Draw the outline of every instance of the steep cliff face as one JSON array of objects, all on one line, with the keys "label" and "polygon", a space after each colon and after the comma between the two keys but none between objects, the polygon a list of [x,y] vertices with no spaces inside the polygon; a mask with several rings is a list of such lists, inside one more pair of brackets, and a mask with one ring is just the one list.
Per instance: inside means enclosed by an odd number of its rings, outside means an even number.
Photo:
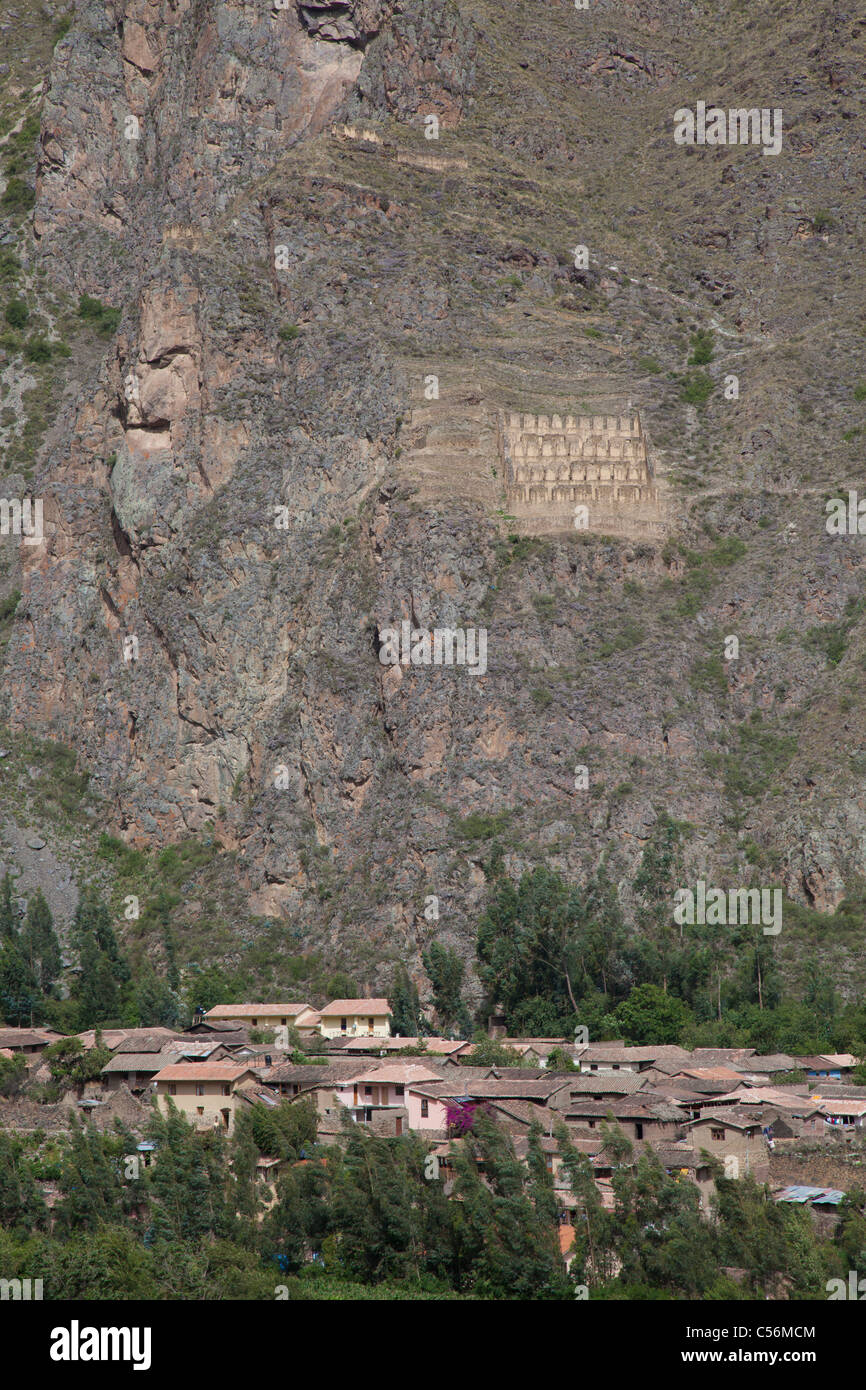
[{"label": "steep cliff face", "polygon": [[[849,430],[859,430],[863,294],[850,278],[862,233],[863,148],[846,137],[865,67],[863,23],[828,4],[809,30],[768,4],[748,24],[778,37],[744,73],[734,64],[734,20],[685,3],[574,7],[431,0],[342,0],[273,6],[198,0],[83,0],[55,55],[43,107],[31,257],[64,294],[94,296],[124,311],[102,362],[48,435],[35,488],[45,501],[46,544],[20,550],[22,598],[5,654],[9,727],[74,744],[105,796],[113,828],[132,844],[157,845],[212,829],[234,858],[243,922],[267,916],[308,946],[328,947],[385,980],[396,957],[413,964],[433,934],[467,950],[484,883],[487,836],[497,829],[514,871],[542,856],[576,879],[607,849],[624,884],[662,809],[694,826],[686,855],[695,871],[742,877],[757,860],[794,896],[828,910],[864,871],[862,538],[826,535],[823,495],[854,480]],[[639,403],[673,507],[679,548],[583,536],[511,541],[477,407],[551,408]],[[785,107],[789,143],[777,161],[754,149],[673,151],[673,109],[721,91],[735,103]],[[407,619],[417,627],[486,627],[488,672],[380,664],[378,631]],[[700,327],[715,332],[711,400],[688,399],[690,337]],[[840,635],[842,659],[826,662],[827,625]],[[725,635],[740,636],[740,658],[722,661]],[[424,919],[425,894],[439,897],[439,923]],[[742,387],[733,404],[722,393],[731,372]],[[575,765],[589,767],[590,789],[575,787]],[[575,266],[574,245],[588,245],[589,268]]]}]

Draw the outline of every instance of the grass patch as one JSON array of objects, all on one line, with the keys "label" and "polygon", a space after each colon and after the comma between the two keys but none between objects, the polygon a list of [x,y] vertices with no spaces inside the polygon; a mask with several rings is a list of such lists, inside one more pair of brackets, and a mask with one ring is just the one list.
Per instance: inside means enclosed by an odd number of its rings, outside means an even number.
[{"label": "grass patch", "polygon": [[35,201],[35,192],[33,188],[17,175],[12,175],[9,180],[0,200],[0,206],[5,212],[13,214],[24,214],[33,208]]},{"label": "grass patch", "polygon": [[692,336],[691,343],[692,350],[687,363],[692,366],[700,366],[709,364],[714,358],[714,336],[711,329],[700,329]]},{"label": "grass patch", "polygon": [[773,778],[787,766],[796,751],[797,741],[795,736],[780,733],[765,724],[760,713],[755,711],[747,723],[741,725],[736,729],[737,747],[726,753],[708,753],[704,760],[709,770],[722,775],[726,794],[731,801],[754,800],[767,792]]},{"label": "grass patch", "polygon": [[829,667],[838,666],[845,655],[851,630],[866,608],[866,597],[848,599],[842,619],[834,623],[821,624],[808,630],[803,639],[804,646],[808,649],[816,650],[823,654]]},{"label": "grass patch", "polygon": [[714,384],[712,378],[705,372],[695,371],[685,375],[681,380],[681,398],[685,403],[694,405],[700,408],[704,406],[714,390]]},{"label": "grass patch", "polygon": [[78,317],[90,324],[100,337],[108,337],[115,332],[119,324],[122,314],[122,310],[104,305],[99,299],[84,294],[79,297]]},{"label": "grass patch", "polygon": [[486,815],[478,813],[471,813],[466,817],[457,821],[454,827],[455,833],[459,838],[467,840],[484,840],[491,839],[500,834],[506,829],[511,815],[507,810],[497,814]]}]

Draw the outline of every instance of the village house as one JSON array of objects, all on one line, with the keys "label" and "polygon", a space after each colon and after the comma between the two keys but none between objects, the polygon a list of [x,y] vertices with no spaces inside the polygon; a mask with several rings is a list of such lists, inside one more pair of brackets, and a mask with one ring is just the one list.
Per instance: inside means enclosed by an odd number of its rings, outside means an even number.
[{"label": "village house", "polygon": [[866,1128],[866,1100],[854,1100],[847,1098],[823,1099],[816,1101],[816,1108],[823,1114],[826,1129],[835,1132],[853,1132]]},{"label": "village house", "polygon": [[681,1109],[664,1099],[640,1094],[633,1097],[606,1101],[570,1095],[565,1117],[567,1124],[585,1130],[602,1132],[602,1125],[617,1126],[629,1140],[673,1141],[678,1138],[686,1118]]},{"label": "village house", "polygon": [[229,1021],[210,1020],[197,1015],[193,1023],[184,1030],[184,1036],[193,1039],[216,1038],[227,1047],[249,1045],[249,1032],[247,1028]]},{"label": "village house", "polygon": [[797,1064],[806,1072],[806,1078],[809,1083],[819,1080],[828,1080],[842,1082],[848,1081],[858,1064],[857,1058],[850,1054],[831,1054],[827,1055],[797,1057]]},{"label": "village house", "polygon": [[592,1044],[577,1048],[580,1072],[603,1073],[623,1071],[639,1073],[665,1062],[678,1069],[691,1063],[691,1054],[684,1049],[671,1045],[646,1046],[642,1047],[627,1046],[622,1042]]},{"label": "village house", "polygon": [[771,1137],[781,1137],[821,1135],[825,1129],[824,1118],[815,1099],[806,1093],[805,1088],[743,1087],[734,1092],[714,1098],[712,1103],[701,1111],[714,1109],[717,1114],[730,1108],[748,1112],[762,1128],[771,1126]]},{"label": "village house", "polygon": [[799,1072],[803,1070],[796,1058],[787,1054],[773,1054],[765,1056],[752,1055],[746,1063],[735,1068],[753,1085],[775,1084],[780,1076]]},{"label": "village house", "polygon": [[363,1035],[381,1037],[390,1037],[390,1005],[388,999],[371,999],[335,1000],[320,1011],[319,1029],[325,1038],[357,1036]]},{"label": "village house", "polygon": [[687,1122],[686,1131],[696,1152],[708,1154],[723,1163],[725,1177],[736,1179],[751,1174],[760,1184],[769,1180],[769,1148],[756,1117],[743,1110],[735,1109],[704,1113],[698,1120]]},{"label": "village house", "polygon": [[235,1114],[239,1101],[235,1091],[245,1082],[258,1083],[258,1078],[248,1064],[236,1064],[228,1061],[168,1063],[153,1078],[159,1107],[168,1114],[172,1103],[198,1128],[219,1128],[229,1134],[233,1131]]},{"label": "village house", "polygon": [[311,1035],[318,1030],[319,1013],[306,1003],[249,1003],[251,1004],[215,1005],[204,1016],[208,1022],[230,1023],[258,1030],[275,1030],[292,1025],[302,1037]]},{"label": "village house", "polygon": [[423,1055],[419,1055],[418,1060],[423,1061],[425,1055],[441,1060],[455,1058],[465,1054],[472,1045],[464,1041],[432,1037],[421,1038],[397,1036],[383,1037],[376,1034],[344,1038],[340,1056],[362,1054],[383,1056],[410,1048],[423,1048]]},{"label": "village house", "polygon": [[817,1230],[822,1236],[833,1237],[841,1219],[841,1205],[846,1195],[843,1190],[803,1185],[790,1185],[774,1193],[775,1202],[804,1206],[809,1210]]},{"label": "village house", "polygon": [[338,1100],[348,1108],[354,1119],[363,1121],[367,1117],[365,1113],[373,1108],[396,1107],[405,1108],[407,1088],[413,1085],[441,1081],[441,1074],[421,1064],[384,1063],[372,1069],[363,1071],[349,1080],[342,1080],[333,1085]]},{"label": "village house", "polygon": [[26,1056],[37,1056],[50,1044],[61,1040],[65,1036],[43,1028],[29,1028],[7,1027],[0,1029],[0,1047],[13,1053]]},{"label": "village house", "polygon": [[698,1189],[701,1210],[707,1215],[711,1212],[711,1201],[715,1191],[715,1186],[712,1167],[687,1141],[682,1143],[653,1145],[653,1152],[668,1175],[693,1182]]}]

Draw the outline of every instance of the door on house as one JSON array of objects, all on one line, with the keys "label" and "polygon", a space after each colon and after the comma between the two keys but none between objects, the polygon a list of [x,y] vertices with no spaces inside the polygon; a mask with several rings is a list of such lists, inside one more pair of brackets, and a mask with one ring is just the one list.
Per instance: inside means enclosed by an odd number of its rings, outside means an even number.
[{"label": "door on house", "polygon": [[398,1116],[396,1119],[396,1126],[395,1131],[396,1137],[400,1137],[402,1134],[402,1117]]}]

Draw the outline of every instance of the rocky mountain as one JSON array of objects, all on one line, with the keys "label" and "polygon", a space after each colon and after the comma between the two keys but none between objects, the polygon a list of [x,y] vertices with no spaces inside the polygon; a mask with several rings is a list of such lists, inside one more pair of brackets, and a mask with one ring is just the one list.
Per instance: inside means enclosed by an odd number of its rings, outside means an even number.
[{"label": "rocky mountain", "polygon": [[[825,501],[861,487],[866,417],[866,299],[862,285],[866,16],[854,0],[693,0],[510,0],[246,0],[78,0],[72,12],[3,0],[1,29],[11,40],[0,113],[5,174],[0,278],[31,317],[0,336],[0,425],[8,496],[44,499],[44,543],[3,538],[4,861],[22,868],[27,834],[45,837],[57,912],[69,916],[55,866],[101,876],[119,900],[141,865],[174,865],[172,922],[181,961],[252,961],[264,986],[289,983],[285,960],[313,952],[380,989],[403,960],[426,992],[419,954],[436,938],[470,958],[494,837],[513,876],[541,860],[580,882],[606,853],[628,912],[633,873],[662,813],[684,823],[688,872],[717,883],[778,883],[792,901],[829,915],[863,880],[866,849],[863,536],[828,532]],[[669,516],[665,536],[649,539],[585,531],[520,536],[511,529],[496,438],[499,412],[617,414],[639,409]],[[381,663],[381,631],[402,623],[487,631],[487,671]],[[701,103],[782,112],[783,146],[675,144],[675,112]],[[849,996],[862,985],[857,953],[825,916],[820,946]],[[778,941],[788,971],[804,968],[801,930]],[[162,943],[130,928],[130,941],[158,961]]]}]

